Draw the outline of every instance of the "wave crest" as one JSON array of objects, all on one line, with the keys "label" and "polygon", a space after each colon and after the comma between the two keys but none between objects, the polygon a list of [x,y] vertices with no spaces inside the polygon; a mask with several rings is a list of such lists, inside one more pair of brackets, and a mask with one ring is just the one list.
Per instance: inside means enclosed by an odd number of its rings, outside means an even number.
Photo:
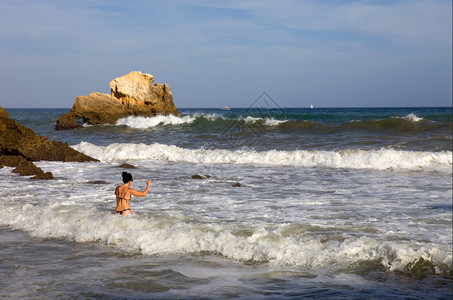
[{"label": "wave crest", "polygon": [[258,118],[250,116],[247,117],[240,120],[244,121],[247,124],[259,123],[266,126],[277,126],[283,123],[285,123],[289,121],[287,120],[278,120],[272,117],[270,118]]},{"label": "wave crest", "polygon": [[145,129],[155,127],[159,125],[175,125],[188,124],[194,122],[196,119],[196,117],[189,116],[179,117],[172,115],[165,116],[159,115],[154,117],[150,117],[130,116],[126,118],[119,119],[116,123],[117,126],[121,126],[124,125],[132,128],[141,129]]},{"label": "wave crest", "polygon": [[229,124],[224,124],[225,121],[234,122],[243,122],[246,124],[254,124],[256,123],[265,126],[276,126],[289,121],[287,120],[278,120],[272,117],[266,118],[248,116],[237,119],[230,119],[214,113],[212,114],[200,114],[196,113],[196,114],[179,117],[172,115],[168,115],[166,116],[160,115],[152,117],[132,116],[120,119],[116,123],[117,126],[125,126],[137,129],[147,129],[159,126],[172,125],[195,124],[211,126],[217,123],[226,126]]},{"label": "wave crest", "polygon": [[404,117],[403,118],[403,119],[414,122],[419,122],[425,119],[420,117],[419,117],[412,113],[410,113],[410,114]]},{"label": "wave crest", "polygon": [[285,151],[273,150],[259,152],[245,149],[239,150],[209,149],[187,149],[175,146],[155,143],[151,145],[127,143],[117,143],[106,146],[98,146],[87,142],[83,142],[72,147],[78,151],[103,161],[142,160],[156,160],[184,162],[203,164],[249,164],[279,166],[322,167],[383,170],[388,169],[423,169],[446,170],[451,173],[452,159],[452,151],[437,152],[405,151],[391,149],[369,150],[345,150],[337,151],[305,150]]},{"label": "wave crest", "polygon": [[[236,224],[194,222],[170,216],[151,216],[136,214],[132,217],[119,217],[106,212],[102,213],[95,209],[87,209],[86,205],[64,205],[52,204],[46,205],[16,204],[7,206],[0,204],[3,214],[0,225],[27,231],[33,236],[59,238],[80,242],[99,242],[108,244],[125,253],[138,253],[144,255],[154,255],[178,253],[209,253],[233,260],[247,262],[266,262],[278,266],[300,266],[311,269],[323,268],[338,269],[347,268],[365,262],[380,265],[389,271],[398,271],[409,272],[420,267],[420,263],[428,262],[433,269],[422,268],[424,272],[447,275],[452,265],[451,253],[435,245],[427,245],[419,242],[403,241],[398,242],[381,241],[371,237],[346,235],[340,236],[333,234],[317,232],[302,224],[276,225],[269,229],[258,225],[248,227],[245,233],[241,226]],[[301,228],[295,232],[287,228],[297,225]]]}]

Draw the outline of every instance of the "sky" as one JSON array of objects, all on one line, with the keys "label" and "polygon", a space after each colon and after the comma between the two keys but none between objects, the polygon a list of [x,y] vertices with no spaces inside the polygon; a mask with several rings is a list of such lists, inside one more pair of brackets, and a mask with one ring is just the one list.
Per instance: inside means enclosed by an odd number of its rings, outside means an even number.
[{"label": "sky", "polygon": [[7,108],[71,108],[77,96],[94,92],[110,93],[109,81],[133,71],[153,74],[156,82],[169,84],[176,108],[247,107],[265,91],[279,107],[308,107],[311,103],[316,107],[381,107],[452,106],[452,0],[384,0],[376,1],[318,0],[230,0],[157,1],[133,0],[75,0],[1,0],[0,5],[0,106]]}]

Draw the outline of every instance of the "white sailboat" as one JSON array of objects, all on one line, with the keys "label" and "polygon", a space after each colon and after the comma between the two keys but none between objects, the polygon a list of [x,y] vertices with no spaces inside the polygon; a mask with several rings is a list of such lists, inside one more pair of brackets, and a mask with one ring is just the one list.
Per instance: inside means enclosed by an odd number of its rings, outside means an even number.
[{"label": "white sailboat", "polygon": [[314,107],[312,103],[310,106],[310,109],[313,109]]}]

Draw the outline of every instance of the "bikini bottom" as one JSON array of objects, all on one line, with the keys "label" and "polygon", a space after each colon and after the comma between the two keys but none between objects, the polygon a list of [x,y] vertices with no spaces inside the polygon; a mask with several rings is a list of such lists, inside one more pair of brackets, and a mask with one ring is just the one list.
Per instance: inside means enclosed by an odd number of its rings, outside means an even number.
[{"label": "bikini bottom", "polygon": [[121,211],[116,211],[115,214],[118,215],[122,215],[123,213],[124,212],[129,210],[129,211],[132,209],[128,208],[126,209],[125,209]]}]

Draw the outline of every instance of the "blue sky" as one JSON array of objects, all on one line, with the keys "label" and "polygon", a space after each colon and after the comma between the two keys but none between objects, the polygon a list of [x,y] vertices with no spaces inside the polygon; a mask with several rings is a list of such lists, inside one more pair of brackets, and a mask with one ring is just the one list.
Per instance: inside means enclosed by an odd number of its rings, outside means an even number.
[{"label": "blue sky", "polygon": [[267,92],[280,107],[307,107],[312,103],[318,107],[452,106],[452,0],[338,1],[269,0],[241,1],[181,1],[177,0],[161,1],[110,1],[104,0],[50,1],[1,0],[0,5],[0,105],[6,108],[20,107],[43,108],[71,108],[77,95],[86,95],[93,91],[110,93],[108,83],[114,78],[136,70],[153,74],[157,82],[170,84],[176,107],[248,107],[263,91]]}]

